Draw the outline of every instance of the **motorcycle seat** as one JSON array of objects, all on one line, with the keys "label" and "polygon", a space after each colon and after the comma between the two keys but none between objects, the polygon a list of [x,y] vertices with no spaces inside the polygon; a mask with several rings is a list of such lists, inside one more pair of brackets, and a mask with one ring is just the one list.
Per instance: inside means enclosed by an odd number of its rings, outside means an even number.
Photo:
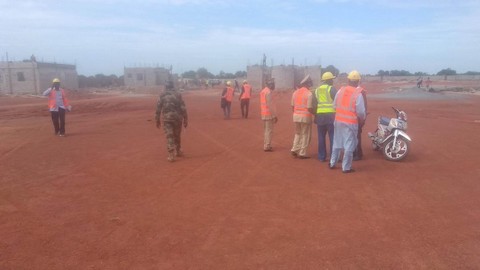
[{"label": "motorcycle seat", "polygon": [[387,117],[380,116],[379,119],[380,126],[381,125],[388,126],[390,122],[391,118]]}]

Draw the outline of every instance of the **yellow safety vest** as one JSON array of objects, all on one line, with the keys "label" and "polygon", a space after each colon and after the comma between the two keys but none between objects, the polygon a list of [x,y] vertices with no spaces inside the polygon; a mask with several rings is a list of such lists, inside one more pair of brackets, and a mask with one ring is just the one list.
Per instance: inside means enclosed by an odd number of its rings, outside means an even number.
[{"label": "yellow safety vest", "polygon": [[317,114],[328,113],[335,113],[335,110],[333,106],[333,99],[331,98],[330,91],[332,87],[332,86],[325,84],[323,84],[315,90],[315,95],[317,99],[318,104],[317,107]]}]

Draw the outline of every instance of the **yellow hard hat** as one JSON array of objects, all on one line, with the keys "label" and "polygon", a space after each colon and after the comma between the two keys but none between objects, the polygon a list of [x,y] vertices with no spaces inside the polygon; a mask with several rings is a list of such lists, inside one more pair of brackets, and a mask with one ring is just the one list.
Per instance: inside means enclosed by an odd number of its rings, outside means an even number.
[{"label": "yellow hard hat", "polygon": [[324,81],[336,78],[331,72],[325,72],[324,74],[323,72],[322,79]]},{"label": "yellow hard hat", "polygon": [[54,78],[52,82],[53,83],[60,83],[60,79],[56,78]]},{"label": "yellow hard hat", "polygon": [[360,73],[358,71],[354,70],[352,71],[348,74],[347,78],[352,81],[360,81],[361,79]]},{"label": "yellow hard hat", "polygon": [[231,81],[227,81],[226,84],[226,85],[231,86]]}]

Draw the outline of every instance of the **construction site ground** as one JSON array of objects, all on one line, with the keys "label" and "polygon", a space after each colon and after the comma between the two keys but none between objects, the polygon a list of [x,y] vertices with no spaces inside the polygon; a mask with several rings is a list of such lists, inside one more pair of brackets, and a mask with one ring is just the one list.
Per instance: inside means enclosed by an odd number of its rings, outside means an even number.
[{"label": "construction site ground", "polygon": [[[220,106],[220,89],[183,91],[190,118],[189,126],[182,134],[185,156],[172,163],[167,162],[166,142],[163,131],[155,127],[154,114],[157,96],[119,93],[69,92],[74,111],[67,114],[66,137],[54,136],[46,98],[0,96],[0,269],[478,269],[480,262],[480,97],[472,93],[431,93],[415,87],[415,82],[402,84],[374,82],[363,85],[368,91],[368,117],[363,136],[364,160],[354,162],[355,173],[343,174],[340,169],[329,170],[327,164],[316,160],[317,135],[315,125],[309,152],[312,159],[302,160],[292,158],[289,153],[294,133],[290,105],[291,91],[275,93],[280,122],[275,126],[273,142],[274,152],[263,152],[263,127],[260,119],[258,93],[253,96],[249,119],[241,119],[239,101],[235,99],[232,106],[232,119],[224,121]],[[366,132],[375,130],[378,115],[393,116],[392,105],[408,113],[409,134],[413,140],[409,156],[402,162],[389,162],[371,148]]]}]

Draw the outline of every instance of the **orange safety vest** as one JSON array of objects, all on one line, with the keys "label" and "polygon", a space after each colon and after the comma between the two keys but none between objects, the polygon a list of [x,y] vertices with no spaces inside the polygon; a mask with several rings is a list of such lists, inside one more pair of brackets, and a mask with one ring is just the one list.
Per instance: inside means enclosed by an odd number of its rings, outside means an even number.
[{"label": "orange safety vest", "polygon": [[225,100],[229,102],[232,102],[233,98],[234,90],[232,87],[227,87],[227,90],[224,96]]},{"label": "orange safety vest", "polygon": [[267,95],[271,93],[271,90],[267,87],[266,87],[260,92],[260,96],[261,114],[263,116],[271,116],[271,112],[269,107],[268,106],[266,98]]},{"label": "orange safety vest", "polygon": [[243,86],[244,90],[243,95],[242,93],[241,99],[250,99],[251,97],[251,89],[252,89],[251,85],[247,84],[244,84]]},{"label": "orange safety vest", "polygon": [[[53,108],[57,107],[56,102],[56,90],[54,89],[52,89],[49,95],[48,101],[48,105],[49,109],[53,109]],[[69,106],[69,102],[65,94],[65,92],[61,87],[60,90],[61,91],[64,104],[65,107]]]},{"label": "orange safety vest", "polygon": [[296,90],[293,95],[294,106],[294,110],[293,115],[298,115],[302,117],[311,117],[313,116],[308,110],[308,106],[307,108],[308,103],[308,99],[311,94],[310,90],[305,87],[303,87]]},{"label": "orange safety vest", "polygon": [[342,87],[337,95],[336,104],[335,102],[336,110],[335,121],[337,121],[349,124],[358,124],[358,119],[356,113],[356,102],[358,97],[364,89],[360,87],[345,86],[347,87]]}]

